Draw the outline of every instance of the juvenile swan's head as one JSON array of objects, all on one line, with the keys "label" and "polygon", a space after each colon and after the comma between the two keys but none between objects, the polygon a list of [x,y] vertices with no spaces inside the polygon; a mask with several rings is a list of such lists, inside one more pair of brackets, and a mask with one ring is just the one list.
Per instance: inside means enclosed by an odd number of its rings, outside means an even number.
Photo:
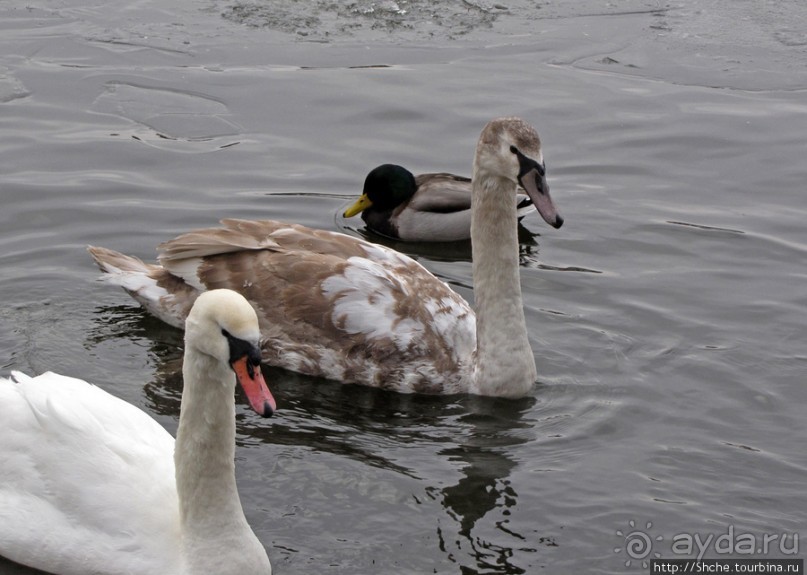
[{"label": "juvenile swan's head", "polygon": [[495,119],[488,123],[482,131],[478,143],[474,162],[473,179],[482,178],[502,178],[510,181],[523,187],[543,218],[550,225],[558,229],[563,223],[563,219],[558,213],[550,196],[540,138],[536,130],[520,118],[510,117]]}]

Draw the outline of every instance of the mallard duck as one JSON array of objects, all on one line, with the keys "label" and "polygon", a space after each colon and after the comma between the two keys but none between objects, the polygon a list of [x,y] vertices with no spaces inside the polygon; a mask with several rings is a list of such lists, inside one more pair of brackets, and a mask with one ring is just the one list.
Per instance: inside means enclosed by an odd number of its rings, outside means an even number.
[{"label": "mallard duck", "polygon": [[223,227],[191,231],[159,246],[158,264],[150,264],[105,248],[88,249],[109,280],[123,287],[149,311],[171,325],[180,326],[195,298],[205,290],[227,287],[245,295],[258,309],[266,363],[306,374],[405,392],[448,394],[467,393],[494,396],[524,396],[536,380],[536,367],[527,334],[520,288],[516,205],[517,185],[520,181],[536,206],[552,206],[544,195],[545,181],[540,140],[535,129],[518,117],[492,120],[481,133],[474,160],[471,234],[476,314],[460,295],[414,260],[391,249],[343,234],[274,221],[222,220]]},{"label": "mallard duck", "polygon": [[[447,173],[426,173],[415,176],[404,167],[393,164],[384,164],[371,170],[365,180],[362,195],[342,214],[346,219],[360,214],[368,229],[380,235],[404,241],[435,242],[466,240],[470,238],[472,182],[470,178]],[[544,177],[542,181],[542,201],[534,205],[528,194],[518,193],[517,212],[519,220],[538,206],[539,212],[549,225],[559,229],[563,223],[563,219],[558,213],[549,195],[549,190]]]},{"label": "mallard duck", "polygon": [[254,410],[265,417],[272,414],[276,406],[260,371],[259,328],[255,311],[242,296],[226,289],[201,293],[187,316],[183,369],[184,385],[176,442],[160,424],[138,408],[82,380],[48,372],[32,378],[16,371],[11,379],[0,380],[0,555],[25,565],[59,575],[114,574],[147,575],[200,575],[209,573],[239,575],[271,575],[271,567],[265,549],[247,523],[239,500],[234,471],[235,431],[234,385],[239,382]]}]

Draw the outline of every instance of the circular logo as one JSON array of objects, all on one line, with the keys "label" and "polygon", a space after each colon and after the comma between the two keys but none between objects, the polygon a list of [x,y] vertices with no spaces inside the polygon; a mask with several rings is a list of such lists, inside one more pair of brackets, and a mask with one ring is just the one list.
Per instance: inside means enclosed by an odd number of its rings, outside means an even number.
[{"label": "circular logo", "polygon": [[618,529],[615,534],[623,539],[623,546],[614,549],[614,553],[620,553],[624,551],[627,558],[625,562],[625,567],[630,567],[633,561],[641,562],[642,567],[646,568],[650,565],[646,560],[652,555],[656,558],[660,558],[661,554],[653,551],[654,541],[662,541],[664,537],[660,536],[653,537],[648,532],[652,527],[652,522],[646,522],[644,530],[637,529],[635,520],[630,520],[628,523],[630,530],[626,532]]}]

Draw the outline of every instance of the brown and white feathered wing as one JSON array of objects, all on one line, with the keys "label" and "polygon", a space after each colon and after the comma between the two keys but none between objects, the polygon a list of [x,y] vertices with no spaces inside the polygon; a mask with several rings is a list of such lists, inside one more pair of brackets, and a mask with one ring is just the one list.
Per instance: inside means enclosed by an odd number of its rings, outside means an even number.
[{"label": "brown and white feathered wing", "polygon": [[476,338],[475,317],[467,302],[415,261],[392,250],[339,233],[269,220],[222,220],[223,227],[196,230],[159,245],[158,265],[150,265],[110,250],[89,248],[100,268],[110,273],[110,280],[126,289],[152,313],[174,325],[180,325],[197,295],[206,289],[228,288],[240,292],[256,307],[261,325],[265,362],[301,373],[407,392],[443,393],[462,392],[471,379]]}]

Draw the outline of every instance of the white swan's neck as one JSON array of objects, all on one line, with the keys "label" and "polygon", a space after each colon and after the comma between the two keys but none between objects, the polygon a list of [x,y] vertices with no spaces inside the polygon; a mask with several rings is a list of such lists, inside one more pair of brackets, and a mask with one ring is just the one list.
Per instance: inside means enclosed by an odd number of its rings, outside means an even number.
[{"label": "white swan's neck", "polygon": [[501,396],[521,396],[527,393],[537,378],[533,354],[529,342],[523,308],[519,270],[519,248],[517,232],[516,187],[515,182],[478,170],[473,179],[472,222],[471,227],[474,291],[477,327],[477,369],[475,375],[475,385],[479,394]]},{"label": "white swan's neck", "polygon": [[[180,419],[175,448],[176,483],[179,501],[184,563],[184,573],[270,573],[265,551],[246,521],[237,491],[234,464],[235,438],[235,408],[234,399],[235,375],[226,364],[191,349],[186,349],[183,370],[184,385]],[[231,553],[221,553],[225,548]]]}]

